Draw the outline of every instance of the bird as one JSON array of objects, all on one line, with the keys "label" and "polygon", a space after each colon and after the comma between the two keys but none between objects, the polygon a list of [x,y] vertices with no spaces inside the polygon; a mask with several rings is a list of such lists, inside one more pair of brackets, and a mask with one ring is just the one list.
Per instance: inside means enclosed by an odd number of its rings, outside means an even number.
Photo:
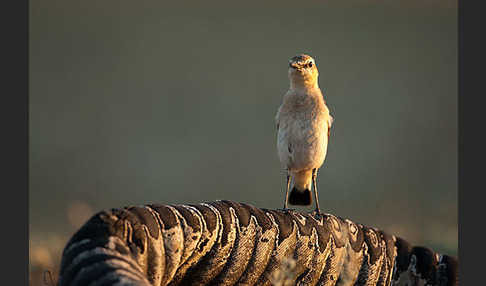
[{"label": "bird", "polygon": [[[309,206],[312,202],[311,188],[314,187],[315,207],[315,212],[318,217],[321,213],[319,205],[317,187],[316,183],[318,170],[323,164],[326,157],[329,138],[332,124],[335,119],[331,116],[318,82],[319,72],[314,58],[306,54],[299,54],[289,59],[288,75],[290,86],[283,99],[275,117],[277,132],[277,148],[280,161],[287,173],[287,185],[283,210],[289,211],[288,204],[295,205]],[[290,185],[292,180],[292,188]]]}]

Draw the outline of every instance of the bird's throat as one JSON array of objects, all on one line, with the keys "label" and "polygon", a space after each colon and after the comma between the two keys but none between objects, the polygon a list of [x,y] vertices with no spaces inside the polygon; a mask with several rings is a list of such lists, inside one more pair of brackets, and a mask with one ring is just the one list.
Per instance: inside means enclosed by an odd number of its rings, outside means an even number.
[{"label": "bird's throat", "polygon": [[319,88],[318,81],[315,79],[296,78],[292,78],[290,81],[290,89],[293,90],[310,90],[314,89]]}]

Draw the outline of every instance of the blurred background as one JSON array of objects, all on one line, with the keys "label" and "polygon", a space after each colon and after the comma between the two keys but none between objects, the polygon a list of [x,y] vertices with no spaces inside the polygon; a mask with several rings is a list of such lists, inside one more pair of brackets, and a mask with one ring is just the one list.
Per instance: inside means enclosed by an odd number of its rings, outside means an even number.
[{"label": "blurred background", "polygon": [[30,171],[29,216],[31,285],[41,285],[41,272],[48,269],[57,274],[62,249],[72,234],[92,215],[102,209],[151,203],[178,204],[228,199],[266,208],[282,208],[284,196],[285,175],[277,156],[274,116],[288,87],[287,70],[289,58],[303,51],[315,57],[320,73],[320,84],[334,119],[327,158],[317,178],[321,207],[324,211],[401,236],[414,244],[427,246],[457,256],[457,1],[318,1],[294,1],[238,2],[183,2],[179,4],[147,1],[88,1],[32,0],[30,4]]}]

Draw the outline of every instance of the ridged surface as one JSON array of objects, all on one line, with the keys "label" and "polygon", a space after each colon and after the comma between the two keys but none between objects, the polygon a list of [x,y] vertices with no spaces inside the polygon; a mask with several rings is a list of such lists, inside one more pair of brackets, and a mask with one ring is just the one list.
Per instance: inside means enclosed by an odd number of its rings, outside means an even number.
[{"label": "ridged surface", "polygon": [[193,205],[150,205],[103,211],[95,215],[73,236],[64,249],[61,265],[59,281],[59,286],[152,285],[332,285],[457,285],[458,260],[454,257],[438,254],[425,247],[413,247],[404,240],[375,229],[327,214],[318,220],[308,214],[256,208],[250,205],[228,201],[218,201]]}]

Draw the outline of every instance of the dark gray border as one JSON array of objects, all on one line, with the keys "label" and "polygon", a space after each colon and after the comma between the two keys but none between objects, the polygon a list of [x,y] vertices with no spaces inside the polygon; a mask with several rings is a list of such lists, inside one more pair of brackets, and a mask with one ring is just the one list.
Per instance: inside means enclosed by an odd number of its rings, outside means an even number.
[{"label": "dark gray border", "polygon": [[[458,197],[459,209],[458,216],[459,244],[458,248],[459,266],[459,285],[480,285],[484,284],[482,276],[483,272],[483,263],[484,241],[482,231],[484,215],[484,201],[483,197],[484,179],[484,169],[481,165],[484,156],[480,156],[479,151],[483,152],[485,144],[484,139],[484,117],[486,113],[484,106],[479,103],[479,99],[484,98],[484,73],[484,52],[486,48],[484,44],[483,30],[484,24],[482,22],[484,11],[477,3],[482,2],[464,1],[458,0],[458,7],[458,121],[458,155]],[[471,167],[471,163],[477,164],[479,168]],[[465,140],[467,134],[470,140]]]},{"label": "dark gray border", "polygon": [[28,14],[28,0],[11,0],[2,2],[0,21],[2,58],[1,65],[2,69],[1,86],[1,109],[0,113],[2,152],[1,161],[3,166],[1,178],[2,186],[1,238],[2,256],[6,265],[2,274],[2,284],[9,285],[28,285],[28,261],[29,257],[28,224]]},{"label": "dark gray border", "polygon": [[[461,240],[463,228],[463,217],[461,214],[461,204],[463,197],[463,157],[462,159],[463,151],[463,131],[462,127],[463,123],[463,98],[464,94],[463,89],[463,55],[462,57],[463,49],[463,28],[464,12],[462,0],[458,0],[458,59],[457,57],[458,65],[458,134],[458,197],[458,237],[458,259],[460,259],[464,257],[463,241]],[[458,269],[459,276],[464,276],[462,260],[459,264]]]}]

